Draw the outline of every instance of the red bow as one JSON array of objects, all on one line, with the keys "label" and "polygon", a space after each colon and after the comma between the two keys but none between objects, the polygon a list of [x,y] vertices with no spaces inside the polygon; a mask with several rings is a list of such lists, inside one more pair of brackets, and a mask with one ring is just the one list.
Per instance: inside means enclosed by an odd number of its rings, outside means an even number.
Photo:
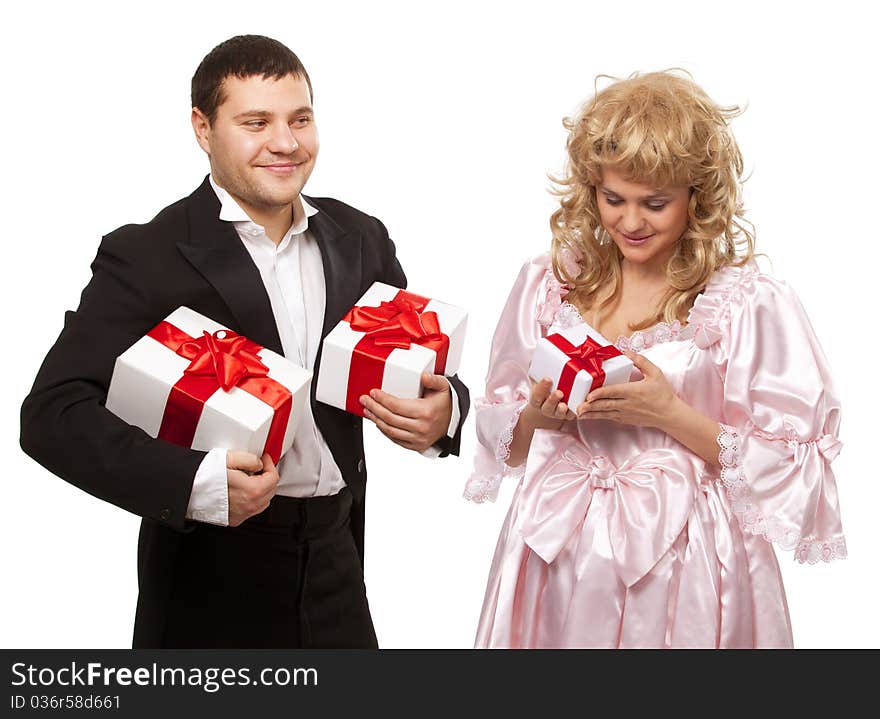
[{"label": "red bow", "polygon": [[163,321],[146,334],[191,362],[180,380],[173,385],[167,399],[158,437],[167,441],[186,447],[191,447],[205,403],[219,387],[228,392],[235,386],[269,405],[274,411],[263,451],[271,455],[274,462],[279,461],[292,406],[292,395],[286,387],[268,376],[269,369],[256,354],[264,348],[231,330],[218,330],[212,334],[206,331],[198,338],[189,335],[167,321]]},{"label": "red bow", "polygon": [[589,336],[581,345],[575,346],[560,334],[549,335],[546,339],[562,351],[570,358],[563,369],[557,388],[563,392],[563,400],[568,402],[571,390],[577,373],[582,370],[586,371],[594,378],[590,389],[596,389],[603,386],[606,376],[603,366],[604,362],[614,357],[621,356],[621,352],[612,345],[604,346]]},{"label": "red bow", "polygon": [[218,330],[212,334],[203,330],[203,336],[183,343],[176,349],[176,353],[192,361],[184,372],[193,375],[213,375],[222,389],[227,392],[247,377],[267,377],[269,369],[262,362],[259,357],[246,349],[249,342],[246,338],[234,332],[226,330]]},{"label": "red bow", "polygon": [[365,333],[355,347],[352,356],[346,398],[346,411],[363,417],[363,409],[358,398],[372,389],[382,387],[386,361],[394,349],[410,349],[413,343],[435,351],[434,373],[444,374],[449,347],[449,339],[441,330],[437,314],[432,311],[423,311],[430,299],[400,289],[392,301],[381,301],[378,306],[355,306],[344,315],[343,321],[348,322],[353,330]]},{"label": "red bow", "polygon": [[438,340],[443,337],[436,311],[421,312],[416,304],[404,297],[396,297],[391,301],[382,301],[378,307],[353,307],[344,318],[354,330],[363,332],[378,346],[409,349],[414,340],[418,345],[428,340]]}]

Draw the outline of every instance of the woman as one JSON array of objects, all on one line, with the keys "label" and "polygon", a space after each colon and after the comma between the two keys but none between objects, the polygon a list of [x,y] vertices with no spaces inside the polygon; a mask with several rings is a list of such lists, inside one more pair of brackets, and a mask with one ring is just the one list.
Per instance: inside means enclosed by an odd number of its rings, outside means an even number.
[{"label": "woman", "polygon": [[[846,555],[831,464],[838,451],[839,404],[824,355],[793,290],[758,270],[739,198],[743,159],[727,124],[739,110],[719,107],[690,79],[668,72],[632,76],[597,93],[567,126],[569,167],[560,183],[561,207],[552,215],[552,252],[526,263],[516,281],[493,340],[485,397],[477,401],[478,456],[465,495],[476,501],[495,498],[502,476],[520,477],[492,564],[476,640],[477,647],[791,647],[792,635],[782,580],[771,542],[793,551],[800,562],[828,561]],[[586,320],[636,365],[630,383],[595,388],[579,406],[567,407],[549,377],[535,383],[526,374],[538,339]]]}]

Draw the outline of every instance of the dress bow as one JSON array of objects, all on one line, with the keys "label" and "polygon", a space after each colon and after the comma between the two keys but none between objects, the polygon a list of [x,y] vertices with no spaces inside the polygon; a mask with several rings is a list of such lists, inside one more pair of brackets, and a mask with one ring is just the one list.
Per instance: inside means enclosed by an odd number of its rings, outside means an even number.
[{"label": "dress bow", "polygon": [[534,436],[521,495],[523,520],[519,531],[526,544],[549,564],[554,561],[583,522],[589,507],[602,492],[602,511],[606,512],[610,544],[617,573],[627,587],[632,586],[648,573],[668,550],[684,528],[693,507],[701,461],[695,457],[682,459],[681,452],[660,448],[641,453],[617,467],[605,456],[592,454],[586,445],[575,436],[565,437],[565,447],[559,448],[559,434],[539,431]]}]

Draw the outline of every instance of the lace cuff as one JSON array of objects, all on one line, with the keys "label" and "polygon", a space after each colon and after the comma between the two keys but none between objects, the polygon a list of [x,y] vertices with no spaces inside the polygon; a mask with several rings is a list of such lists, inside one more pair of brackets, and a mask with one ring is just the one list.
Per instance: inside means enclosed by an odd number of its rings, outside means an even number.
[{"label": "lace cuff", "polygon": [[515,408],[508,424],[501,433],[499,441],[495,451],[496,471],[486,474],[479,472],[474,472],[468,480],[464,489],[463,498],[478,503],[489,501],[494,502],[497,498],[502,480],[506,477],[521,478],[525,472],[525,463],[516,467],[511,467],[505,462],[509,457],[514,428],[516,427],[520,415],[527,405],[527,399],[522,404]]},{"label": "lace cuff", "polygon": [[726,489],[732,510],[737,517],[743,531],[761,536],[787,550],[794,550],[797,562],[814,564],[821,560],[826,562],[847,557],[846,543],[843,534],[827,538],[812,537],[802,537],[799,531],[785,527],[777,519],[765,517],[755,502],[742,468],[741,459],[741,437],[735,428],[721,424],[717,442],[720,446],[719,461],[722,467],[720,479]]},{"label": "lace cuff", "polygon": [[510,421],[501,434],[495,454],[496,460],[507,466],[505,461],[509,458],[510,452],[510,447],[513,437],[513,433],[521,414],[525,409],[529,401],[525,399],[522,404],[515,408]]}]

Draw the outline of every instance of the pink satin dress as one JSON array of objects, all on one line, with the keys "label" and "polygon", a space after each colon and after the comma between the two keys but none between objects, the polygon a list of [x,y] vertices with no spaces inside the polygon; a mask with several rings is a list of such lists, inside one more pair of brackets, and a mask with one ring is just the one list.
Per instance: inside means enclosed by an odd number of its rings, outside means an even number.
[{"label": "pink satin dress", "polygon": [[660,430],[596,420],[567,422],[561,431],[536,430],[525,464],[512,469],[506,463],[513,428],[530,394],[527,369],[537,340],[557,328],[583,321],[552,274],[547,253],[525,264],[515,283],[493,339],[485,396],[476,401],[477,457],[464,496],[475,501],[495,500],[503,476],[519,479],[492,561],[476,639],[476,647],[550,648],[561,647],[736,647],[792,647],[791,627],[781,575],[771,541],[794,553],[795,559],[812,564],[846,556],[832,462],[842,446],[837,438],[841,410],[826,360],[797,296],[788,286],[751,266],[719,269],[696,300],[685,325],[665,323],[617,340],[616,345],[642,354],[661,369],[681,399],[720,424],[719,471]]}]

